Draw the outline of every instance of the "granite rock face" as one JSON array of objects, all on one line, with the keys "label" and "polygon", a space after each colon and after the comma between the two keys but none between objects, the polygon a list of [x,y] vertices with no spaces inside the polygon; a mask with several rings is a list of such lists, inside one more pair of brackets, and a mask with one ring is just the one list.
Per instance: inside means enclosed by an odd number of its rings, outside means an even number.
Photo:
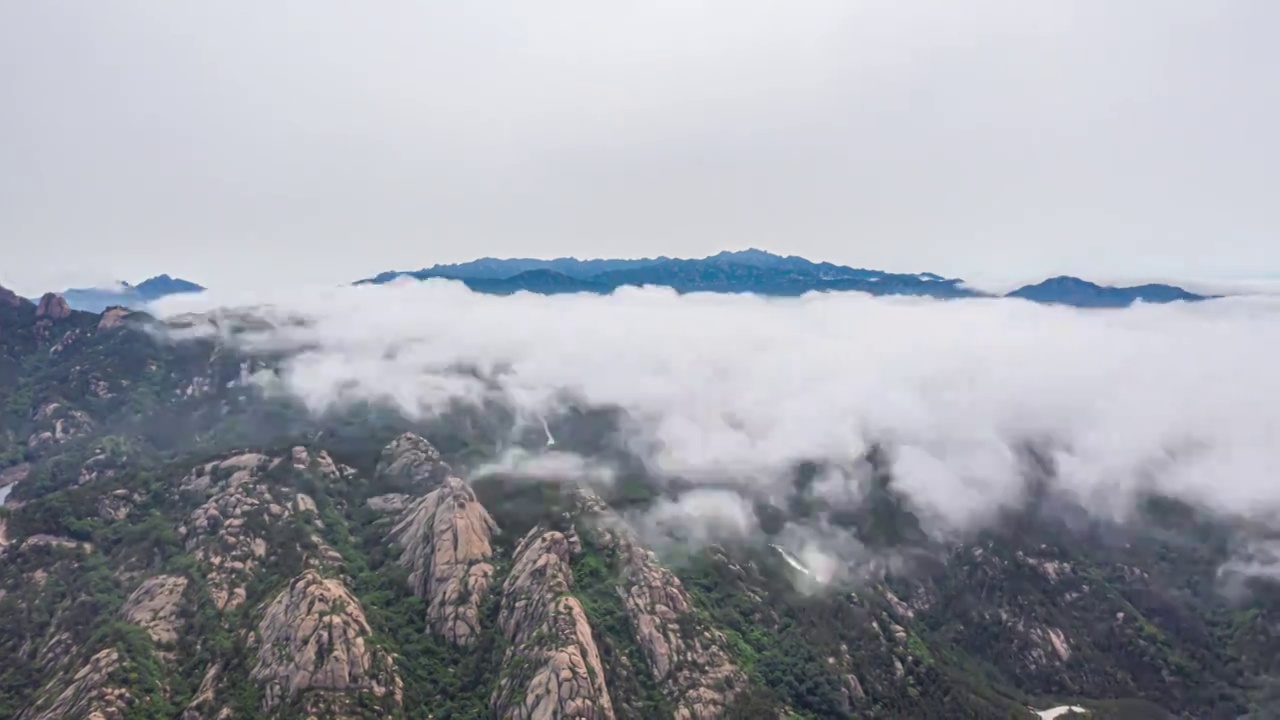
[{"label": "granite rock face", "polygon": [[145,629],[159,647],[171,646],[177,642],[186,623],[178,612],[180,604],[189,582],[186,577],[171,575],[157,575],[147,579],[128,597],[120,611],[122,618]]},{"label": "granite rock face", "polygon": [[323,577],[313,569],[293,580],[268,606],[258,626],[259,646],[256,666],[250,675],[264,687],[263,710],[269,711],[305,693],[307,711],[329,717],[347,717],[360,692],[376,698],[391,698],[397,706],[402,702],[403,684],[396,672],[393,660],[369,641],[372,631],[359,601],[339,579]]},{"label": "granite rock face", "polygon": [[433,446],[420,436],[414,433],[404,433],[387,445],[382,452],[375,474],[385,481],[391,482],[408,491],[421,492],[429,490],[437,484],[444,481],[451,473],[449,468],[441,459],[440,453]]},{"label": "granite rock face", "polygon": [[[492,539],[498,530],[496,523],[465,482],[455,477],[446,477],[439,486],[421,498],[408,503],[399,522],[392,529],[389,539],[403,549],[399,562],[410,570],[409,582],[415,594],[428,601],[427,620],[431,629],[457,645],[472,644],[479,632],[480,607],[489,592],[494,569]],[[395,468],[400,461],[410,459],[415,463],[440,457],[421,437],[415,441],[403,435],[384,452],[384,458],[390,454],[394,458],[388,467]],[[417,474],[438,472],[434,465],[411,464]],[[399,451],[389,453],[393,447],[400,447]]]},{"label": "granite rock face", "polygon": [[70,316],[72,311],[64,298],[60,295],[53,293],[47,293],[41,297],[37,306],[36,315],[37,318],[47,318],[51,320],[59,320],[64,319]]},{"label": "granite rock face", "polygon": [[101,315],[97,329],[99,332],[117,328],[125,325],[125,319],[133,312],[123,307],[116,306],[106,309]]},{"label": "granite rock face", "polygon": [[19,716],[24,720],[64,720],[68,718],[84,718],[88,720],[123,720],[134,700],[126,689],[114,686],[112,676],[121,668],[121,659],[116,649],[105,649],[92,656],[71,678],[55,677],[46,688],[49,695],[57,691],[51,702],[42,707],[40,702],[29,713]]},{"label": "granite rock face", "polygon": [[555,720],[563,717],[584,720],[612,720],[616,718],[597,644],[580,601],[569,594],[572,581],[570,562],[577,540],[563,533],[536,527],[527,534],[515,552],[514,565],[504,585],[499,621],[500,630],[510,643],[503,659],[503,671],[492,703],[495,715],[513,720]]}]

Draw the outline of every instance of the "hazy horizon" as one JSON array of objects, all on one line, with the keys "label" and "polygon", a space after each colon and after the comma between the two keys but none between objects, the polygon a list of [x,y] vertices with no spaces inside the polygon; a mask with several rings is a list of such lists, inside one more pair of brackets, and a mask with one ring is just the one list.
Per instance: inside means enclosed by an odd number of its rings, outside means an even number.
[{"label": "hazy horizon", "polygon": [[609,7],[573,0],[534,7],[506,1],[477,8],[396,0],[374,12],[335,0],[253,6],[132,0],[97,5],[50,0],[0,7],[0,84],[11,109],[0,116],[0,283],[28,292],[141,279],[162,272],[217,287],[344,283],[381,272],[489,256],[696,256],[752,246],[844,264],[963,277],[1235,277],[1280,274],[1280,210],[1270,193],[1280,182],[1280,88],[1269,76],[1280,55],[1269,34],[1280,22],[1280,5],[1269,2],[1047,0],[1039,3],[980,0],[973,3],[810,0],[784,7],[762,2],[655,3]]},{"label": "hazy horizon", "polygon": [[[1280,294],[1280,274],[1230,277],[1180,277],[1134,274],[1130,275],[1086,275],[1081,278],[1100,285],[1129,286],[1153,283],[1176,285],[1192,292],[1210,295],[1264,294],[1269,295]],[[30,298],[36,298],[47,292],[62,292],[70,290],[125,291],[123,282],[135,286],[162,275],[197,283],[213,291],[231,291],[252,297],[259,291],[272,291],[289,288],[302,291],[324,287],[340,286],[372,278],[376,273],[336,283],[325,283],[312,278],[296,278],[291,282],[256,285],[211,285],[196,277],[185,277],[159,270],[139,278],[123,279],[116,283],[91,284],[74,287],[41,288],[29,283],[0,284]],[[1003,294],[1024,286],[1066,273],[1051,273],[1042,275],[1006,276],[979,275],[959,278],[964,286],[987,294]],[[851,262],[849,266],[891,272],[913,273],[933,272],[928,268],[909,270],[870,267]],[[411,272],[432,267],[436,262],[413,267],[387,268],[381,271]],[[518,259],[554,260],[572,256],[548,256],[526,255]],[[593,256],[577,256],[577,260],[622,259],[646,259],[641,257],[605,258]],[[808,257],[811,262],[825,262],[824,258]],[[479,256],[461,263],[493,257]],[[674,255],[671,259],[690,259]],[[764,248],[739,248],[743,250]]]}]

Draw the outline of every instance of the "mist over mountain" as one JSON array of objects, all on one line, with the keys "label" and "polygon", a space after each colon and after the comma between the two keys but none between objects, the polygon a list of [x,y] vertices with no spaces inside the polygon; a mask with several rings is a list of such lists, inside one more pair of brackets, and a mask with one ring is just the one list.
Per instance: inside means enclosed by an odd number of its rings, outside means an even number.
[{"label": "mist over mountain", "polygon": [[449,280],[353,288],[307,297],[284,293],[261,306],[227,314],[213,295],[170,298],[154,308],[161,316],[213,309],[185,334],[211,333],[247,351],[288,353],[274,383],[320,413],[355,402],[388,402],[408,415],[429,415],[457,402],[509,402],[527,422],[559,413],[565,396],[592,407],[620,407],[630,419],[632,448],[645,448],[644,462],[656,472],[687,477],[740,476],[762,484],[800,461],[853,464],[876,442],[891,442],[898,484],[918,507],[947,530],[966,530],[1020,495],[1024,443],[1041,444],[1072,493],[1117,511],[1151,482],[1145,475],[1158,466],[1162,489],[1231,513],[1270,513],[1280,502],[1263,488],[1280,463],[1265,438],[1280,420],[1271,407],[1243,401],[1280,390],[1263,348],[1280,347],[1274,318],[1280,307],[1268,299],[1224,299],[1211,303],[1135,307],[1118,316],[990,298],[959,302],[837,294],[790,299],[731,295],[683,295],[666,290],[622,288],[609,295],[486,297]]},{"label": "mist over mountain", "polygon": [[114,288],[84,288],[68,289],[61,294],[72,308],[90,312],[100,312],[111,306],[119,306],[137,308],[160,298],[175,294],[199,292],[206,288],[186,280],[173,278],[165,273],[148,279],[134,286],[125,282]]},{"label": "mist over mountain", "polygon": [[545,718],[1034,718],[1033,708],[1084,707],[1093,718],[1264,717],[1276,711],[1280,615],[1279,410],[1255,399],[1280,393],[1269,358],[1280,345],[1280,303],[1268,296],[1132,306],[1108,312],[990,297],[963,300],[831,292],[788,297],[619,286],[608,293],[480,293],[458,280],[435,278],[314,290],[266,289],[250,299],[215,290],[165,296],[141,311],[78,312],[53,293],[34,303],[0,291],[0,707],[0,714],[22,718],[103,717],[535,717],[522,707],[546,707]]}]

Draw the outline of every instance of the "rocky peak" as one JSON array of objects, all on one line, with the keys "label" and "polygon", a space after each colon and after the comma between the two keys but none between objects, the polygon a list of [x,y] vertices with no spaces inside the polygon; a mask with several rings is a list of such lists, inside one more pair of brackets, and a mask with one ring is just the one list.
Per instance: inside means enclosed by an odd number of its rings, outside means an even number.
[{"label": "rocky peak", "polygon": [[569,593],[572,582],[570,562],[576,544],[563,533],[536,527],[525,536],[516,551],[513,568],[504,585],[499,620],[500,629],[510,644],[503,659],[503,672],[492,703],[496,716],[516,720],[553,720],[559,718],[576,718],[584,720],[612,720],[616,717],[596,642],[581,602]]},{"label": "rocky peak", "polygon": [[402,519],[392,529],[390,539],[404,549],[399,562],[411,570],[409,580],[414,593],[428,601],[428,624],[436,632],[458,645],[472,644],[479,630],[479,607],[488,593],[494,567],[489,561],[493,554],[491,541],[498,528],[491,516],[479,502],[470,486],[458,478],[449,477],[441,486],[409,505]]},{"label": "rocky peak", "polygon": [[114,306],[106,309],[101,315],[97,330],[102,331],[112,329],[123,326],[127,317],[133,313],[126,308],[118,306]]},{"label": "rocky peak", "polygon": [[450,476],[451,470],[441,459],[440,453],[422,437],[414,433],[404,433],[387,445],[381,453],[376,472],[380,478],[391,481],[408,489],[420,491],[428,490],[440,483]]},{"label": "rocky peak", "polygon": [[58,320],[66,318],[71,315],[71,310],[65,299],[62,296],[55,293],[46,293],[41,298],[37,306],[36,315],[37,318],[47,318],[53,320]]},{"label": "rocky peak", "polygon": [[360,602],[340,580],[323,577],[313,569],[297,577],[271,602],[258,626],[259,644],[257,664],[251,676],[264,685],[263,709],[269,711],[302,695],[308,713],[324,717],[360,717],[353,709],[360,691],[398,705],[402,702],[403,684],[396,672],[392,658],[369,641],[372,631]]}]

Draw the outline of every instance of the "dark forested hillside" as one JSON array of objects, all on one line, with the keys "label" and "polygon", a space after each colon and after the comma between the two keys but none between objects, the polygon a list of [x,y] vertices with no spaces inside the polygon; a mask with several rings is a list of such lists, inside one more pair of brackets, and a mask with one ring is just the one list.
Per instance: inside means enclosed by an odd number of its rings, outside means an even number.
[{"label": "dark forested hillside", "polygon": [[[463,407],[414,423],[381,408],[361,406],[317,418],[286,397],[263,394],[254,378],[277,359],[250,356],[212,340],[164,341],[147,316],[113,308],[99,315],[74,311],[52,294],[34,305],[0,289],[0,710],[4,718],[414,718],[418,719],[1035,718],[1034,710],[1076,704],[1096,718],[1266,718],[1280,714],[1280,593],[1267,582],[1222,573],[1242,535],[1185,505],[1153,496],[1138,519],[1122,524],[1088,517],[1047,489],[984,533],[943,545],[922,535],[887,472],[874,474],[861,506],[832,519],[887,562],[869,562],[858,582],[822,587],[764,537],[732,546],[696,545],[656,554],[626,520],[626,512],[679,489],[656,485],[638,471],[616,487],[469,476],[512,438],[513,419],[499,407]],[[597,454],[609,413],[587,409],[552,421],[559,446]],[[802,482],[792,504],[758,507],[765,528],[770,514],[807,512]]]}]

